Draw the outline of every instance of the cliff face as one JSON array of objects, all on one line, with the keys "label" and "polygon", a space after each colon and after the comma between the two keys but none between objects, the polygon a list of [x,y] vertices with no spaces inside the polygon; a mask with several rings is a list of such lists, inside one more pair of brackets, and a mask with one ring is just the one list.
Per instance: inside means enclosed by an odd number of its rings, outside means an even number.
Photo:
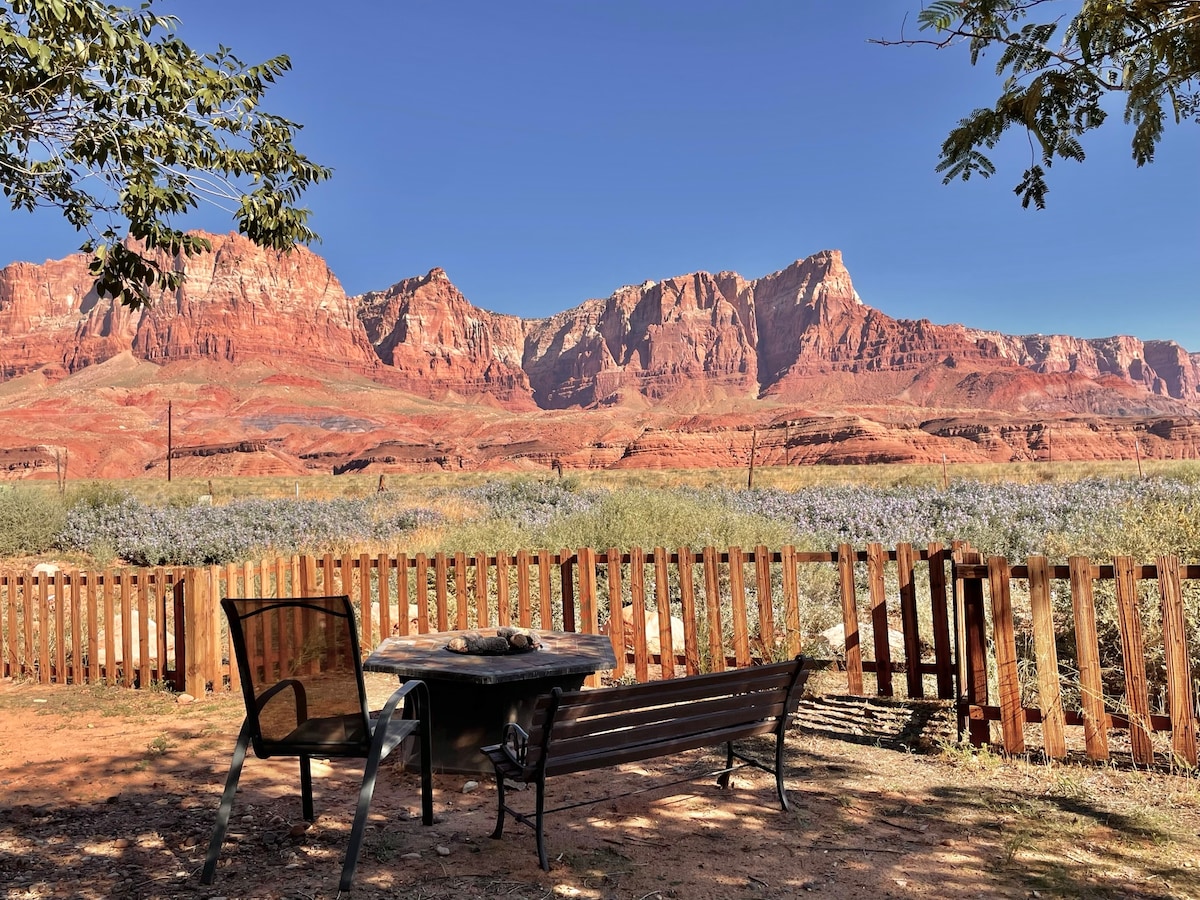
[{"label": "cliff face", "polygon": [[482,400],[514,410],[667,405],[741,404],[758,398],[821,409],[858,404],[1112,415],[1188,415],[1200,408],[1200,357],[1172,343],[1122,336],[1091,340],[1062,336],[1013,336],[950,325],[895,319],[861,302],[838,251],[824,251],[757,280],[701,272],[622,288],[606,299],[594,299],[544,320],[490,313],[471,304],[440,269],[360,297],[348,297],[324,261],[303,247],[286,254],[260,249],[237,235],[212,237],[212,252],[164,263],[184,267],[187,277],[181,289],[161,295],[149,310],[134,314],[94,295],[82,255],[38,266],[21,262],[0,270],[0,369],[4,378],[38,370],[57,378],[125,353],[157,363],[188,360],[267,363],[282,370],[327,370],[358,374],[422,397]]},{"label": "cliff face", "polygon": [[367,293],[358,299],[358,318],[379,360],[386,366],[388,383],[415,394],[435,398],[449,394],[465,397],[488,396],[506,404],[521,408],[533,407],[529,379],[521,364],[526,325],[519,317],[494,314],[474,307],[450,281],[443,269],[436,268],[423,277],[407,279],[382,292]]},{"label": "cliff face", "polygon": [[75,372],[130,350],[138,358],[159,362],[189,359],[225,360],[236,364],[261,359],[282,365],[342,369],[370,375],[380,366],[357,318],[357,301],[348,297],[324,261],[303,247],[286,254],[262,249],[237,235],[211,236],[212,251],[184,260],[161,260],[170,266],[182,266],[188,276],[178,291],[162,293],[149,309],[136,313],[94,294],[82,254],[40,266],[18,263],[0,270],[0,353],[6,375],[10,376],[51,366]]}]

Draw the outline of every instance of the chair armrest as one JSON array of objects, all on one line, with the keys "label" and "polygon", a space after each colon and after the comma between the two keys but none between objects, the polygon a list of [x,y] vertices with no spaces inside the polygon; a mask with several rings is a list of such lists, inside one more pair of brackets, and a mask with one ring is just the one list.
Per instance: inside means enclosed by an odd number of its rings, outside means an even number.
[{"label": "chair armrest", "polygon": [[256,714],[261,711],[274,696],[287,688],[291,688],[296,695],[295,704],[297,716],[297,724],[302,724],[308,719],[307,710],[306,692],[302,682],[293,678],[288,678],[280,681],[256,698],[255,707]]},{"label": "chair armrest", "polygon": [[427,685],[419,679],[414,679],[405,682],[393,693],[380,711],[375,722],[375,728],[387,729],[391,718],[401,701],[405,701],[406,709],[408,694],[413,694],[413,718],[420,720],[422,729],[428,729],[429,707],[429,697]]}]

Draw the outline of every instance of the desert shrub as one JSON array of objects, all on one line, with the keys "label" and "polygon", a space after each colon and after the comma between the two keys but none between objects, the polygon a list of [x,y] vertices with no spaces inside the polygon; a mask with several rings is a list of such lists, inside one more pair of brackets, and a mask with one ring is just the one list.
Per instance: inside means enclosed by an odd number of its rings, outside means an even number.
[{"label": "desert shrub", "polygon": [[42,553],[53,547],[66,516],[66,509],[60,497],[48,491],[21,487],[0,487],[0,556],[9,557]]},{"label": "desert shrub", "polygon": [[497,480],[452,492],[462,498],[475,503],[482,509],[482,518],[507,521],[522,529],[535,529],[546,526],[554,519],[579,513],[591,508],[602,495],[596,492],[579,491],[576,479],[545,479],[519,478],[510,480]]},{"label": "desert shrub", "polygon": [[66,504],[68,509],[80,506],[99,508],[119,505],[131,497],[127,492],[111,482],[99,481],[74,483],[67,495]]},{"label": "desert shrub", "polygon": [[752,547],[759,544],[777,547],[789,540],[790,532],[786,525],[758,514],[737,508],[718,495],[715,499],[700,490],[639,490],[615,491],[600,497],[591,508],[557,520],[546,531],[546,546],[554,546],[628,549],[633,546],[675,548],[685,546]]}]

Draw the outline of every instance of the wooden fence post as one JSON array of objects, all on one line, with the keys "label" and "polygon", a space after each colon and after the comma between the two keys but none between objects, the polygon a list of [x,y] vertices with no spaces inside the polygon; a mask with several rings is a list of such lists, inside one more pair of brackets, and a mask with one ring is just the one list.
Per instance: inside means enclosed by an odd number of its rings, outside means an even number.
[{"label": "wooden fence post", "polygon": [[[184,683],[186,692],[195,697],[202,697],[207,689],[206,671],[207,667],[206,655],[210,641],[211,623],[214,617],[211,608],[212,600],[207,570],[193,567],[187,570],[184,583],[184,657],[186,664]],[[107,661],[110,667],[113,661],[110,657]]]}]

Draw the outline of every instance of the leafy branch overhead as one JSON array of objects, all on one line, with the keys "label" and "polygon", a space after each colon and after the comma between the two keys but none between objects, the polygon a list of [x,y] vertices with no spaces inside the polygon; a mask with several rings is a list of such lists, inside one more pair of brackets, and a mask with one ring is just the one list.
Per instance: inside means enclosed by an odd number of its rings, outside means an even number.
[{"label": "leafy branch overhead", "polygon": [[1084,160],[1081,136],[1106,122],[1105,98],[1123,96],[1125,122],[1133,127],[1132,156],[1138,167],[1152,161],[1169,116],[1172,121],[1200,120],[1200,2],[1195,0],[1025,0],[935,0],[917,15],[921,31],[936,33],[934,38],[874,41],[886,45],[929,45],[940,49],[967,42],[973,66],[989,50],[999,50],[995,72],[1004,78],[1002,93],[992,108],[979,108],[960,121],[944,141],[937,170],[944,174],[944,183],[978,174],[989,178],[996,170],[988,154],[1008,128],[1025,129],[1031,144],[1031,161],[1015,191],[1025,207],[1044,208],[1047,191],[1046,172],[1056,159]]},{"label": "leafy branch overhead", "polygon": [[178,20],[151,12],[152,0],[133,10],[92,0],[13,0],[0,4],[0,186],[14,210],[57,209],[86,238],[81,249],[93,255],[91,266],[97,291],[136,309],[149,303],[153,292],[178,288],[183,274],[160,264],[161,254],[190,255],[209,249],[207,241],[172,224],[203,200],[231,212],[240,231],[260,246],[285,251],[318,238],[308,225],[310,211],[296,205],[306,188],[330,177],[330,170],[315,164],[297,150],[292,140],[301,126],[258,109],[266,89],[291,68],[289,58],[280,56],[249,66],[224,47],[202,56],[174,35]]}]

